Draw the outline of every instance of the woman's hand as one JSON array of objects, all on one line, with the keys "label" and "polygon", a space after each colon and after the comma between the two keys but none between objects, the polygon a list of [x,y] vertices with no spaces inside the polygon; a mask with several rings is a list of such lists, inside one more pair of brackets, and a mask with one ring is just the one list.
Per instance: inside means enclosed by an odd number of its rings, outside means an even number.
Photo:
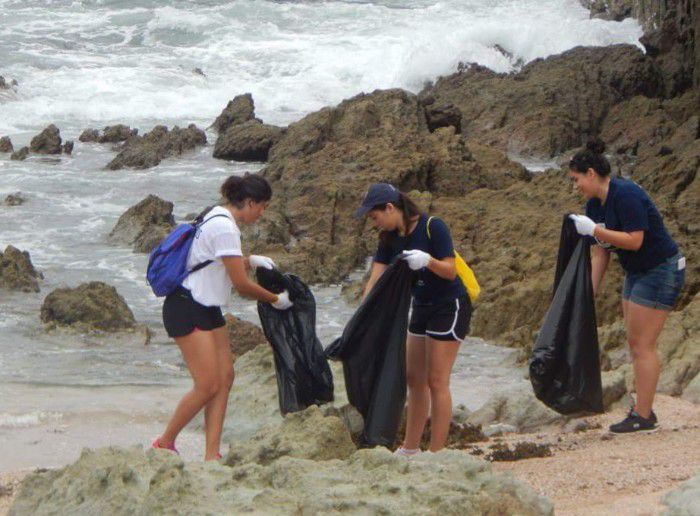
[{"label": "woman's hand", "polygon": [[277,301],[270,303],[272,307],[278,310],[286,310],[292,307],[295,304],[290,300],[288,291],[285,290],[278,295]]},{"label": "woman's hand", "polygon": [[591,219],[584,215],[570,214],[569,217],[574,223],[577,231],[580,235],[585,236],[594,236],[594,232],[596,227],[596,223]]},{"label": "woman's hand", "polygon": [[430,254],[420,250],[415,249],[411,250],[408,250],[404,252],[401,258],[405,260],[410,268],[415,271],[423,268],[428,267],[431,258]]},{"label": "woman's hand", "polygon": [[276,267],[275,262],[270,258],[265,256],[257,255],[251,255],[247,258],[251,269],[256,269],[260,267],[270,270]]}]

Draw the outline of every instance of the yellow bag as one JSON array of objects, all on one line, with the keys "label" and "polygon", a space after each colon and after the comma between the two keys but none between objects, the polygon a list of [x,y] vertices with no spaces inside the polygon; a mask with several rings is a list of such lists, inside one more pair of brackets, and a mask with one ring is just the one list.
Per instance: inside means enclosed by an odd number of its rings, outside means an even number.
[{"label": "yellow bag", "polygon": [[[454,251],[456,271],[458,276],[464,285],[473,304],[477,299],[481,290],[475,275],[473,271],[459,254],[456,250]],[[431,236],[429,226],[430,222],[434,217],[430,216],[427,222],[426,227],[429,240]]]}]

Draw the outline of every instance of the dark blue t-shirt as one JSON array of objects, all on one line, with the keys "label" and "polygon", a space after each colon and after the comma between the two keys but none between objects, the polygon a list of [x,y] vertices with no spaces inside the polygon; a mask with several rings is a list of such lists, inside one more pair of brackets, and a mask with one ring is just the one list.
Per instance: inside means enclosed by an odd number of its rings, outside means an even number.
[{"label": "dark blue t-shirt", "polygon": [[606,243],[598,242],[602,247],[615,251],[624,270],[630,272],[644,272],[660,264],[667,259],[678,253],[678,248],[666,229],[660,213],[644,190],[638,185],[632,181],[615,177],[611,179],[605,205],[598,198],[590,199],[586,205],[586,215],[597,223],[602,223],[605,228],[616,231],[631,232],[643,230],[644,236],[641,248],[637,251],[631,251],[619,249]]},{"label": "dark blue t-shirt", "polygon": [[[428,219],[427,215],[421,215],[413,231],[409,235],[401,237],[397,232],[390,232],[387,245],[380,244],[373,261],[384,264],[389,264],[398,255],[405,250],[416,249],[429,253],[432,257],[439,260],[454,256],[454,249],[452,239],[448,227],[441,219],[434,217],[430,220],[430,239],[428,235],[426,226]],[[414,304],[438,304],[450,301],[466,294],[466,290],[458,276],[453,280],[444,279],[425,268],[417,272],[417,278],[413,290]]]}]

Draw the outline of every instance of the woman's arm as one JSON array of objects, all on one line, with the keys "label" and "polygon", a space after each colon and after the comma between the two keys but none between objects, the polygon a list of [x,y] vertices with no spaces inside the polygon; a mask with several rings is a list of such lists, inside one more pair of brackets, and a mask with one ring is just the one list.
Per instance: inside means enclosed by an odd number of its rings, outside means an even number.
[{"label": "woman's arm", "polygon": [[592,276],[593,294],[595,296],[601,284],[610,259],[610,252],[599,246],[596,245],[591,247],[591,259],[592,267],[591,272]]},{"label": "woman's arm", "polygon": [[250,279],[247,274],[246,269],[246,259],[240,256],[224,256],[222,260],[235,289],[241,296],[269,303],[275,303],[278,299],[277,295],[265,289]]},{"label": "woman's arm", "polygon": [[450,280],[450,281],[455,279],[457,275],[454,257],[448,257],[441,260],[431,257],[427,267],[431,272],[444,279]]},{"label": "woman's arm", "polygon": [[365,296],[366,297],[378,280],[379,278],[388,267],[389,265],[377,262],[373,262],[369,278],[365,287],[362,298],[364,300]]},{"label": "woman's arm", "polygon": [[593,231],[593,236],[603,242],[608,243],[620,249],[631,251],[638,251],[642,245],[644,237],[644,231],[642,230],[629,232],[620,231],[616,231],[604,228],[600,226],[596,225]]}]

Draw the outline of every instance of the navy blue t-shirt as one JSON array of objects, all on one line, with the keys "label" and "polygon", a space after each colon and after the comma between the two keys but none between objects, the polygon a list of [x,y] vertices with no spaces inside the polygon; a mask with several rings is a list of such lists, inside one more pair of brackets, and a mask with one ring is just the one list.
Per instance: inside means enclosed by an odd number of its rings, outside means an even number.
[{"label": "navy blue t-shirt", "polygon": [[660,213],[644,190],[638,185],[632,181],[615,177],[611,179],[605,205],[596,198],[588,200],[586,206],[586,215],[597,223],[603,223],[605,228],[616,231],[631,232],[643,230],[644,236],[641,248],[637,251],[622,250],[603,242],[598,242],[602,247],[615,251],[624,270],[630,272],[644,272],[658,265],[678,253],[678,248],[666,229]]},{"label": "navy blue t-shirt", "polygon": [[[454,256],[454,249],[452,239],[448,227],[441,219],[434,217],[430,220],[430,239],[428,235],[426,226],[428,219],[427,215],[421,215],[413,231],[407,236],[399,236],[398,232],[390,232],[387,245],[380,244],[373,261],[384,264],[389,264],[397,255],[406,250],[417,249],[428,253],[434,258],[439,260]],[[438,304],[450,301],[466,294],[466,290],[458,276],[453,280],[444,279],[425,268],[417,272],[417,279],[413,289],[414,304]]]}]

